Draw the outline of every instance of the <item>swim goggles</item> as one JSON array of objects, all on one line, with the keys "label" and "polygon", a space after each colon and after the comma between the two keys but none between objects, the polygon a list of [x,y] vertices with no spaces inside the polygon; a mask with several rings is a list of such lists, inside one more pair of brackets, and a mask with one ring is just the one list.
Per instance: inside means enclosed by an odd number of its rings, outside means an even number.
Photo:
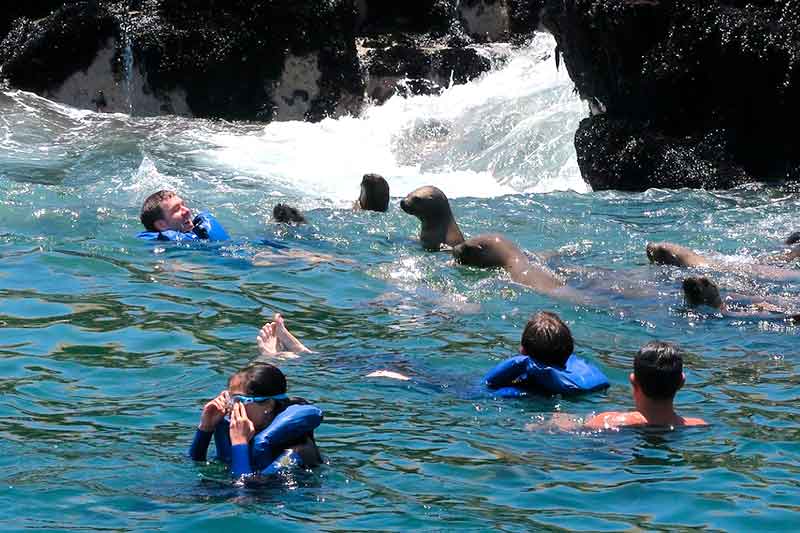
[{"label": "swim goggles", "polygon": [[281,400],[288,399],[288,395],[285,393],[280,394],[269,396],[256,396],[234,395],[230,396],[228,403],[230,407],[231,406],[236,403],[240,403],[247,404],[261,402],[272,399],[273,400]]}]

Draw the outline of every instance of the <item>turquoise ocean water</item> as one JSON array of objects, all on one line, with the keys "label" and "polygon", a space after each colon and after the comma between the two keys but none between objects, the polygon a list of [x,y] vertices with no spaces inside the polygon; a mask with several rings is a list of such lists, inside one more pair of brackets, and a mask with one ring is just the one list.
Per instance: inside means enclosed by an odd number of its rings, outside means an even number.
[{"label": "turquoise ocean water", "polygon": [[[679,293],[684,270],[648,265],[643,249],[648,241],[670,240],[746,262],[776,251],[788,233],[799,229],[800,194],[779,188],[751,187],[725,192],[651,190],[643,194],[592,193],[579,181],[570,134],[586,111],[546,53],[552,43],[541,40],[510,54],[507,64],[482,80],[435,97],[396,99],[358,119],[264,125],[102,115],[68,109],[29,94],[0,92],[0,508],[0,530],[216,531],[223,528],[280,531],[438,530],[567,531],[630,530],[796,530],[800,505],[799,327],[780,321],[741,321],[688,310]],[[256,359],[255,335],[274,312],[284,313],[289,327],[316,352],[281,364],[293,392],[323,407],[326,420],[316,433],[326,465],[258,488],[236,487],[219,464],[195,465],[185,457],[203,403],[220,391],[230,373]],[[572,284],[593,293],[596,303],[579,306],[552,300],[512,283],[503,273],[456,267],[449,255],[423,253],[415,237],[419,223],[399,210],[397,200],[415,187],[431,183],[446,191],[465,234],[501,231],[530,252],[559,252],[546,261]],[[554,309],[570,324],[579,353],[597,363],[613,382],[608,392],[577,399],[496,400],[475,386],[485,371],[514,352],[529,314]],[[679,342],[687,351],[687,386],[677,397],[682,413],[707,419],[711,427],[670,432],[560,433],[545,424],[554,411],[582,417],[596,411],[631,407],[627,377],[638,346],[654,338]],[[181,191],[193,207],[212,210],[235,238],[223,245],[151,245],[135,240],[141,200],[163,186]],[[387,214],[350,212],[362,172],[383,172],[395,197]],[[800,298],[800,285],[733,274],[714,274],[725,290]],[[264,237],[336,258],[329,263],[262,257]],[[311,225],[284,229],[268,221],[277,200],[303,207]],[[381,368],[409,374],[410,383],[364,377]],[[623,298],[607,287],[625,287],[630,295]]]}]

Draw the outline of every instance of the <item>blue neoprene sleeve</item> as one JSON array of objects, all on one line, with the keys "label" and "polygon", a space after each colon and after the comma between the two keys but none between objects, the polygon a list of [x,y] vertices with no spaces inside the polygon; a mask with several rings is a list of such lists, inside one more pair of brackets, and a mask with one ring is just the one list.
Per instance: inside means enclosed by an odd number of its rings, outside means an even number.
[{"label": "blue neoprene sleeve", "polygon": [[189,455],[192,460],[197,461],[205,461],[207,458],[207,451],[214,433],[204,431],[198,428],[195,433],[195,435],[189,450]]},{"label": "blue neoprene sleeve", "polygon": [[250,462],[250,455],[249,446],[246,444],[233,445],[231,449],[231,473],[236,478],[246,475],[252,474],[253,472]]}]

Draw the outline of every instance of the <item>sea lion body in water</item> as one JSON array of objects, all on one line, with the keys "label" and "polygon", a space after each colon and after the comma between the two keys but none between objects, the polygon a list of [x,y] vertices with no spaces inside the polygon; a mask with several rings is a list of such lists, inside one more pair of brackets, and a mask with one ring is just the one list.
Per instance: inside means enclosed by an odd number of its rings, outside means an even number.
[{"label": "sea lion body in water", "polygon": [[795,280],[800,279],[800,271],[790,269],[759,264],[735,262],[728,262],[701,255],[686,247],[668,242],[647,243],[646,252],[650,262],[656,264],[663,264],[682,267],[692,267],[707,268],[716,270],[738,272],[753,275],[772,280]]},{"label": "sea lion body in water", "polygon": [[390,195],[388,182],[381,176],[377,174],[365,174],[362,179],[359,198],[356,202],[354,208],[357,210],[366,210],[380,212],[387,212]]},{"label": "sea lion body in water", "polygon": [[[768,319],[788,319],[800,322],[800,313],[787,311],[788,306],[779,305],[760,297],[748,297],[741,295],[730,295],[723,301],[717,284],[706,277],[690,277],[685,279],[682,284],[685,299],[687,304],[692,307],[704,305],[717,309],[726,317],[739,318]],[[750,300],[746,302],[734,302],[734,300]],[[730,307],[735,304],[736,310]]]},{"label": "sea lion body in water", "polygon": [[526,285],[541,293],[567,298],[575,292],[565,286],[564,281],[542,266],[530,262],[528,258],[516,245],[506,238],[498,234],[488,234],[469,239],[455,246],[452,252],[457,262],[464,265],[486,268],[504,268],[510,275],[513,281]]},{"label": "sea lion body in water", "polygon": [[447,198],[441,190],[432,186],[425,186],[417,189],[408,194],[405,199],[401,200],[400,206],[403,211],[418,218],[421,223],[420,240],[424,248],[429,251],[439,251],[444,244],[453,247],[464,242],[464,237],[454,218]]}]

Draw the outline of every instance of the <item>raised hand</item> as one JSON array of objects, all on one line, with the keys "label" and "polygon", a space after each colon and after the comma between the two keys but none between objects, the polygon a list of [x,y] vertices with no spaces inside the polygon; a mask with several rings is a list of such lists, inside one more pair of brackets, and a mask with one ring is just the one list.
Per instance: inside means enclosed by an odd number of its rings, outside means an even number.
[{"label": "raised hand", "polygon": [[208,432],[214,431],[217,425],[222,419],[227,409],[227,405],[229,400],[229,395],[227,390],[221,392],[219,395],[204,405],[201,416],[200,422],[198,426],[200,430]]},{"label": "raised hand", "polygon": [[255,433],[255,428],[253,422],[248,418],[245,407],[242,403],[234,403],[230,419],[230,428],[229,432],[232,445],[247,444]]}]

